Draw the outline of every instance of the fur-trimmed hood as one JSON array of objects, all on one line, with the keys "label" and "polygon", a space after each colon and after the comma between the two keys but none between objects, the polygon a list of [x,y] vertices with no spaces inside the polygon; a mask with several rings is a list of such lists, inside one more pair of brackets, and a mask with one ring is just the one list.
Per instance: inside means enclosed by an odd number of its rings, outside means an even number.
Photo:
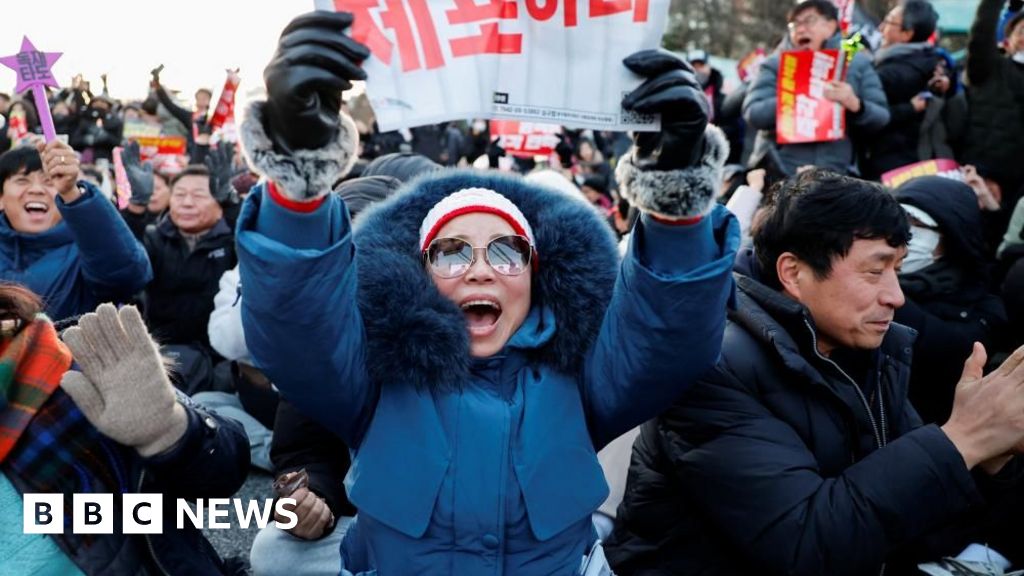
[{"label": "fur-trimmed hood", "polygon": [[425,215],[439,200],[458,190],[473,187],[490,188],[512,201],[523,212],[534,231],[539,264],[533,278],[532,307],[545,306],[555,317],[556,335],[534,352],[536,360],[567,372],[578,369],[588,348],[594,343],[613,290],[619,262],[613,234],[596,210],[582,199],[530,184],[519,177],[473,171],[445,171],[414,180],[390,199],[365,211],[356,225],[354,239],[359,255],[359,303],[366,329],[368,349],[367,365],[372,377],[381,382],[409,382],[428,387],[465,381],[470,366],[469,341],[462,310],[438,291],[423,266],[418,245],[419,227]]}]

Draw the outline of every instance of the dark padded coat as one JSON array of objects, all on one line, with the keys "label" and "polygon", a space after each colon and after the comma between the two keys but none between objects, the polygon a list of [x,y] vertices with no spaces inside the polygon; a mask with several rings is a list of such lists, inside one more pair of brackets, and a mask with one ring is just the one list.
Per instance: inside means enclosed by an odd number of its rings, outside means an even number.
[{"label": "dark padded coat", "polygon": [[[867,354],[865,388],[853,385],[837,365],[816,356],[814,327],[804,306],[744,276],[738,276],[738,310],[731,312],[717,369],[688,391],[662,416],[645,424],[634,446],[626,496],[619,509],[617,526],[605,550],[619,576],[780,574],[813,576],[876,575],[888,563],[887,575],[904,573],[911,545],[933,537],[981,500],[980,488],[955,447],[937,426],[924,426],[906,398],[914,332],[895,323],[878,350]],[[1015,462],[1004,470],[1008,476],[1018,471]]]}]

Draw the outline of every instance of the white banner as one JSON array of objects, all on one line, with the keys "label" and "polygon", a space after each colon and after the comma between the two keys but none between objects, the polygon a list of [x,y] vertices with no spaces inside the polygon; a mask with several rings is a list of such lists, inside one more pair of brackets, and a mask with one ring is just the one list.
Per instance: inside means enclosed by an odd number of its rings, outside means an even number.
[{"label": "white banner", "polygon": [[666,24],[670,0],[314,0],[317,9],[352,12],[356,17],[350,35],[370,48],[373,55],[362,65],[368,75],[367,94],[381,129],[386,131],[458,119],[499,118],[551,123],[573,127],[606,130],[656,130],[660,127],[657,117],[637,115],[621,109],[621,98],[643,81],[626,69],[621,60],[636,51],[658,47]]}]

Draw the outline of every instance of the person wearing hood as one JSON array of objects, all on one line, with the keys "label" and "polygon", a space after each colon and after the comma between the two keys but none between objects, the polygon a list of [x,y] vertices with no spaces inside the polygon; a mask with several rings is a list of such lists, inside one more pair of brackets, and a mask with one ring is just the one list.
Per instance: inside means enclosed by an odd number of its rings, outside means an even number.
[{"label": "person wearing hood", "polygon": [[88,312],[104,301],[125,302],[141,290],[152,277],[152,268],[145,252],[111,204],[94,185],[79,179],[80,164],[77,155],[68,145],[57,140],[38,147],[19,147],[0,155],[0,279],[21,284],[40,295],[45,303],[45,312],[56,321]]},{"label": "person wearing hood", "polygon": [[[840,173],[850,173],[855,161],[855,146],[864,142],[854,142],[851,136],[865,138],[879,132],[889,121],[890,115],[884,90],[869,58],[861,53],[855,54],[847,69],[845,81],[833,81],[824,91],[825,98],[841,105],[846,115],[846,136],[838,141],[776,145],[777,88],[781,55],[777,52],[763,63],[743,102],[743,117],[751,128],[759,131],[754,149],[748,162],[751,167],[765,168],[772,174],[780,172],[788,176],[794,175],[801,166],[814,166]],[[788,16],[788,38],[783,48],[790,50],[839,49],[841,40],[837,7],[829,0],[806,0],[793,7]]]},{"label": "person wearing hood", "polygon": [[[738,241],[737,222],[713,200],[728,147],[720,131],[707,125],[707,105],[689,65],[669,53],[652,50],[632,55],[623,63],[646,82],[625,97],[622,106],[641,113],[662,112],[661,132],[637,134],[636,148],[617,166],[623,192],[643,212],[625,258],[620,263],[612,234],[587,203],[504,174],[452,170],[412,182],[397,195],[368,211],[353,230],[345,206],[328,188],[353,160],[356,132],[350,118],[338,114],[341,92],[367,76],[358,65],[370,50],[336,31],[352,25],[351,13],[316,12],[297,17],[283,32],[277,53],[264,73],[269,99],[251,104],[240,132],[253,166],[268,178],[247,198],[239,220],[238,237],[246,343],[255,360],[290,401],[346,441],[354,457],[345,487],[360,516],[344,540],[345,571],[375,570],[380,574],[579,574],[584,561],[605,565],[590,517],[609,493],[595,451],[662,409],[715,361],[720,348],[725,309],[732,293],[731,266]],[[366,551],[364,563],[351,554]]]},{"label": "person wearing hood", "polygon": [[935,95],[930,91],[940,57],[928,41],[936,28],[938,16],[928,0],[907,0],[891,10],[881,24],[882,47],[874,56],[874,66],[886,94],[891,120],[865,147],[861,169],[865,178],[877,180],[884,172],[930,158],[921,158],[918,154],[918,142],[922,124],[931,99],[942,95]]},{"label": "person wearing hood", "polygon": [[970,354],[973,344],[978,341],[988,349],[993,349],[997,336],[1007,324],[1007,314],[1002,300],[990,287],[991,258],[985,248],[980,211],[975,193],[965,183],[942,177],[933,176],[913,179],[895,190],[896,197],[910,217],[912,237],[898,278],[907,302],[896,312],[895,321],[917,330],[910,384],[910,400],[925,422],[944,422],[949,416],[963,358]]}]

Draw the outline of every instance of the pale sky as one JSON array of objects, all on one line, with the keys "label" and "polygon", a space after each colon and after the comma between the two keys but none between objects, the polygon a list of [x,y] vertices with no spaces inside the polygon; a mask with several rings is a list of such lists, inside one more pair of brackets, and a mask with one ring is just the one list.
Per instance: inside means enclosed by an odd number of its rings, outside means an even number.
[{"label": "pale sky", "polygon": [[[238,96],[240,105],[252,88],[262,88],[262,70],[273,54],[279,33],[292,17],[313,9],[313,0],[99,0],[90,2],[79,0],[15,0],[6,6],[0,22],[0,57],[18,53],[25,34],[40,51],[64,53],[53,67],[54,76],[62,86],[70,85],[72,76],[82,72],[96,94],[101,90],[100,74],[107,72],[111,96],[122,99],[141,99],[148,93],[149,70],[162,63],[165,67],[160,79],[166,88],[181,90],[190,104],[195,90],[200,87],[211,88],[217,99],[225,80],[225,67],[239,67],[242,80]],[[14,71],[0,65],[0,92],[12,92],[15,81]]]}]

